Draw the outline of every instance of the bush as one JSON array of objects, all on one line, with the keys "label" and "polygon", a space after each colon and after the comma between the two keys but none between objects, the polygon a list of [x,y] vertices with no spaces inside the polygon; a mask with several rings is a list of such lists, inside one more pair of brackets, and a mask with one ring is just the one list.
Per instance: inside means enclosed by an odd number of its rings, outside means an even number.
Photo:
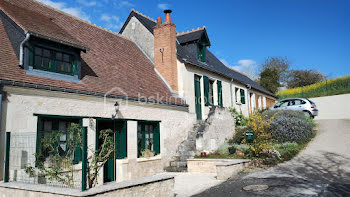
[{"label": "bush", "polygon": [[239,126],[235,128],[235,132],[233,138],[231,138],[228,142],[228,143],[233,144],[241,144],[241,143],[245,137],[245,131],[249,130],[247,126]]},{"label": "bush", "polygon": [[280,143],[287,142],[291,142],[304,143],[309,141],[313,136],[313,123],[307,120],[303,112],[287,110],[277,110],[275,111],[267,111],[263,113],[264,117],[268,118],[269,117],[274,117],[270,124],[270,128],[272,136],[274,140]]},{"label": "bush", "polygon": [[231,113],[235,120],[235,125],[237,126],[241,126],[245,125],[245,118],[242,112],[238,112],[235,108],[230,107],[230,109],[229,109]]}]

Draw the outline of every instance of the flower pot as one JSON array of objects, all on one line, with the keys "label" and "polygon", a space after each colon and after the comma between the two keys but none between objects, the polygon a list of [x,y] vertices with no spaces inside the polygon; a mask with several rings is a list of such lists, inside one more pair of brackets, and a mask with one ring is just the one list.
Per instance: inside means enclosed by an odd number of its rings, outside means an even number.
[{"label": "flower pot", "polygon": [[233,147],[229,147],[228,150],[230,154],[234,154],[236,151],[237,150]]},{"label": "flower pot", "polygon": [[206,152],[201,152],[201,156],[202,158],[206,157]]},{"label": "flower pot", "polygon": [[237,156],[242,157],[245,155],[243,152],[239,151],[237,152]]}]

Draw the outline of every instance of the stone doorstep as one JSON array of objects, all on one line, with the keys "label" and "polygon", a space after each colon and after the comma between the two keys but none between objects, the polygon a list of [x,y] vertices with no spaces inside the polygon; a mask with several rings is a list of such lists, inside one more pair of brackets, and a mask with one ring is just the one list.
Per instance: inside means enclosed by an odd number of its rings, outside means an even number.
[{"label": "stone doorstep", "polygon": [[14,182],[4,183],[2,180],[0,183],[0,187],[4,188],[24,190],[35,192],[49,193],[54,194],[69,196],[79,197],[90,196],[101,194],[111,191],[128,188],[161,181],[165,181],[170,179],[174,179],[175,175],[161,174],[145,177],[129,181],[125,181],[117,183],[116,182],[112,182],[104,185],[89,189],[86,191],[82,192],[76,189],[68,188],[63,188],[44,185],[33,184],[29,184]]}]

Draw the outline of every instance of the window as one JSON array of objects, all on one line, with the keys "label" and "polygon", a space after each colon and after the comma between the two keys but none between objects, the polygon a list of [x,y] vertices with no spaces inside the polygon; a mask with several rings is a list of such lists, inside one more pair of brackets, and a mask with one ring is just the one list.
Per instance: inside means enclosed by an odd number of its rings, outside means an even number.
[{"label": "window", "polygon": [[241,104],[245,104],[246,103],[245,100],[245,93],[244,89],[240,89],[240,94]]},{"label": "window", "polygon": [[156,155],[160,153],[160,138],[159,123],[145,122],[139,122],[138,125],[137,135],[138,153],[138,157],[142,157],[142,151],[146,150],[147,149],[153,151]]},{"label": "window", "polygon": [[34,69],[38,69],[48,71],[65,74],[74,75],[74,59],[73,55],[66,53],[61,52],[54,50],[41,47],[35,45],[34,50],[34,58],[33,67]]},{"label": "window", "polygon": [[58,154],[62,155],[66,154],[66,151],[70,148],[74,148],[75,150],[74,149],[73,163],[75,164],[81,161],[81,151],[80,147],[67,147],[66,143],[70,136],[67,134],[68,130],[72,123],[81,124],[81,119],[79,118],[62,118],[42,117],[38,117],[37,149],[37,153],[41,152],[44,159],[49,156],[48,152],[40,147],[40,140],[44,138],[47,138],[51,136],[53,132],[57,132],[61,131],[67,133],[65,134],[60,136],[59,140],[59,144],[55,145],[57,147],[58,145]]},{"label": "window", "polygon": [[217,84],[218,98],[218,105],[222,107],[223,106],[222,95],[222,82],[218,80],[217,79]]},{"label": "window", "polygon": [[215,81],[210,80],[209,83],[209,101],[210,105],[213,105],[214,103],[213,86],[214,82]]},{"label": "window", "polygon": [[197,52],[198,56],[198,60],[202,61],[200,62],[205,62],[206,60],[206,48],[205,44],[199,43],[198,46]]}]

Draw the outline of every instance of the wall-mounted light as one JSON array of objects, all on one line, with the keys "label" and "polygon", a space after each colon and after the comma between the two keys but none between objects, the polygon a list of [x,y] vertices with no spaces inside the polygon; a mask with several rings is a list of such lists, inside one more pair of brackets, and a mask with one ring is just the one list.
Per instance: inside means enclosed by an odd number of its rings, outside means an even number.
[{"label": "wall-mounted light", "polygon": [[118,113],[119,109],[119,103],[117,101],[114,105],[116,114]]}]

